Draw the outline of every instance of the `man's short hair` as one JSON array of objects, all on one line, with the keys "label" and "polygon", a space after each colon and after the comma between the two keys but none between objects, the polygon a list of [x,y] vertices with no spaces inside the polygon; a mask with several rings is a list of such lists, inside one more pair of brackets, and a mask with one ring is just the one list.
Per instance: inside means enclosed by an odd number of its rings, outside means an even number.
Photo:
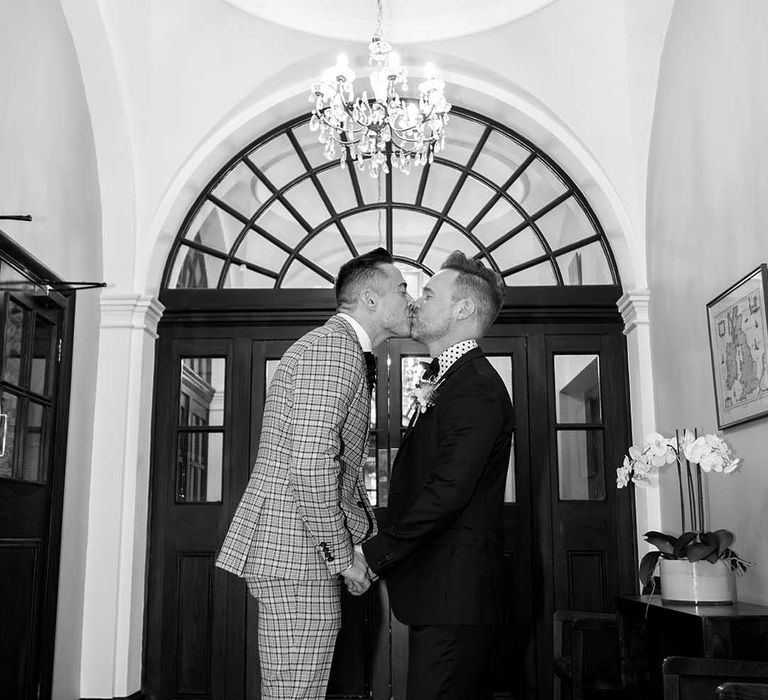
[{"label": "man's short hair", "polygon": [[503,304],[505,296],[505,285],[500,275],[484,265],[478,260],[470,258],[460,251],[456,250],[451,253],[442,265],[441,269],[455,270],[458,274],[454,283],[453,298],[471,297],[475,304],[482,326],[483,333],[494,322]]},{"label": "man's short hair", "polygon": [[385,264],[393,264],[393,256],[383,248],[379,247],[371,251],[351,259],[342,265],[336,278],[334,290],[336,297],[337,306],[350,305],[355,303],[356,297],[365,286],[376,282],[384,278],[384,273],[380,267]]}]

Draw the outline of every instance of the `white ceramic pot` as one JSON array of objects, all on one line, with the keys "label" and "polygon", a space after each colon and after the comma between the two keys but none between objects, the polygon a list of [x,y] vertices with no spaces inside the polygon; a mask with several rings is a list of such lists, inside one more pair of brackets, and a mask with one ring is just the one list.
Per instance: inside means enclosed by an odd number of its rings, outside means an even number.
[{"label": "white ceramic pot", "polygon": [[708,605],[717,604],[733,604],[736,600],[736,592],[735,575],[726,562],[722,559],[712,563],[706,561],[690,562],[686,560],[670,560],[661,558],[660,563],[662,601],[667,603]]}]

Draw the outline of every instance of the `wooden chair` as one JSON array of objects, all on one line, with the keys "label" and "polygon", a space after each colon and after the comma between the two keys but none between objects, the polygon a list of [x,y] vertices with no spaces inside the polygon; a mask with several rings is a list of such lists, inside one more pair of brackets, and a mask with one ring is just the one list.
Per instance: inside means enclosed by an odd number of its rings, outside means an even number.
[{"label": "wooden chair", "polygon": [[736,682],[729,681],[721,684],[717,689],[717,700],[768,700],[768,684],[764,683]]},{"label": "wooden chair", "polygon": [[[680,657],[672,656],[664,660],[663,671],[664,700],[701,700],[715,697],[719,686],[728,682],[746,682],[752,684],[768,679],[768,662],[731,659]],[[732,695],[724,697],[736,698],[741,696]]]},{"label": "wooden chair", "polygon": [[554,700],[585,700],[589,699],[616,700],[622,698],[617,619],[614,613],[559,610],[554,613]]}]

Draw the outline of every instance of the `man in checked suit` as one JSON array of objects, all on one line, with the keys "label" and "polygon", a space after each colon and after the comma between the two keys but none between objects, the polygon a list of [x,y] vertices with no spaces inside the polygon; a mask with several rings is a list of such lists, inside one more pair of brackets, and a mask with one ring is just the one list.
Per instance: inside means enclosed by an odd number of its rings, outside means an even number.
[{"label": "man in checked suit", "polygon": [[387,519],[376,536],[361,545],[372,574],[385,577],[394,616],[410,627],[407,700],[476,700],[487,697],[488,661],[495,634],[502,620],[503,586],[503,499],[512,439],[512,404],[504,384],[477,344],[496,317],[504,299],[504,284],[497,274],[456,250],[430,280],[413,306],[411,336],[426,345],[433,359],[430,374],[421,381],[435,390],[421,391],[421,405],[416,407],[415,421],[404,436],[392,470]]},{"label": "man in checked suit", "polygon": [[340,270],[335,285],[338,313],[292,345],[281,359],[268,389],[257,459],[248,484],[225,539],[216,565],[245,579],[250,593],[258,600],[258,640],[263,700],[324,699],[335,643],[341,622],[340,591],[342,577],[354,594],[362,594],[369,585],[364,566],[352,548],[376,532],[361,470],[369,431],[372,382],[372,349],[388,337],[409,335],[411,298],[402,275],[387,252],[380,248],[345,263]]}]

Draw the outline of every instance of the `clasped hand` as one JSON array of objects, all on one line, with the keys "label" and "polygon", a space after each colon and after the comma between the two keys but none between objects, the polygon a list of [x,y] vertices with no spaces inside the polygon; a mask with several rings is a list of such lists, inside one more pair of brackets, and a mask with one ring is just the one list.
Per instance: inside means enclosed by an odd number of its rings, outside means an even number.
[{"label": "clasped hand", "polygon": [[378,578],[372,571],[368,565],[361,547],[357,544],[354,548],[354,557],[353,564],[341,573],[344,579],[344,583],[351,594],[357,596],[364,594],[370,587],[371,583]]}]

